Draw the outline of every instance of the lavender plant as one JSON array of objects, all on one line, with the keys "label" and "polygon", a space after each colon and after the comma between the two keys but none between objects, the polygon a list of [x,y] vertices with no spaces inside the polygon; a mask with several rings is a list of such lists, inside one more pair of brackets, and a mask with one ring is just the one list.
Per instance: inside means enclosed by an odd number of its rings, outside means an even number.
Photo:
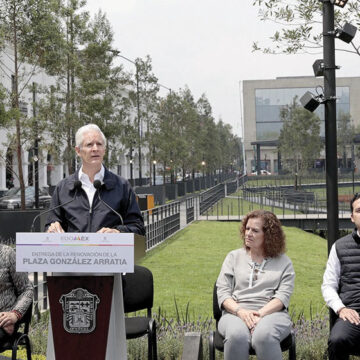
[{"label": "lavender plant", "polygon": [[[186,305],[184,312],[177,308],[176,313],[176,318],[168,318],[164,312],[160,308],[153,315],[156,321],[157,327],[157,336],[158,360],[176,360],[181,359],[183,348],[184,337],[186,332],[198,332],[202,334],[203,346],[203,359],[209,358],[208,349],[208,336],[210,332],[215,329],[215,321],[211,318],[194,317],[189,310],[189,304]],[[329,317],[327,311],[325,310],[312,316],[308,320],[301,314],[292,314],[292,318],[294,323],[294,329],[296,336],[296,346],[297,360],[322,360],[327,359],[327,341],[329,333]],[[48,317],[48,313],[44,313],[39,321],[33,320],[30,332],[30,335],[34,354],[38,354],[38,359],[45,359],[46,349]],[[147,358],[147,336],[141,338],[129,340],[127,343],[129,360],[142,360]],[[216,352],[216,359],[223,359],[223,353]],[[288,359],[288,355],[286,351],[283,355],[283,360]],[[255,360],[256,356],[250,359]]]}]

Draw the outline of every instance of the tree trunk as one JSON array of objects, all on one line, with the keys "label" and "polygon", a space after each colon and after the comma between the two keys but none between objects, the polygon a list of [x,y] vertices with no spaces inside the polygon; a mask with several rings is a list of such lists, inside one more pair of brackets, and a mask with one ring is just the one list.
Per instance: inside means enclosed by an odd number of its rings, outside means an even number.
[{"label": "tree trunk", "polygon": [[[66,152],[67,150],[66,158],[67,166],[69,175],[73,173],[73,169],[72,165],[73,165],[71,154],[72,148],[72,134],[71,127],[72,129],[71,118],[71,79],[70,68],[71,64],[70,55],[70,50],[68,47],[67,59],[67,72],[66,87],[67,85],[66,92],[66,120],[67,132],[66,139],[67,147]],[[67,28],[67,45],[70,46],[69,41],[69,33],[70,31],[69,26],[70,26],[68,21]]]},{"label": "tree trunk", "polygon": [[18,110],[16,117],[16,150],[18,161],[18,171],[19,181],[21,192],[21,209],[24,210],[25,208],[25,187],[23,174],[22,161],[22,156],[21,133],[21,127],[19,105],[18,80],[18,60],[17,37],[16,10],[16,9],[14,6],[13,21],[13,25],[14,57],[14,67],[13,92],[13,107]]}]

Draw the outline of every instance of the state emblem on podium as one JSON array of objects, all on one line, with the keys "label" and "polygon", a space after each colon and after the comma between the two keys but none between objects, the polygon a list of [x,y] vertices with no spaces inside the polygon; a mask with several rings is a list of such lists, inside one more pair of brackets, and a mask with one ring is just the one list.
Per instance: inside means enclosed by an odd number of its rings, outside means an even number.
[{"label": "state emblem on podium", "polygon": [[84,334],[93,332],[96,327],[96,314],[97,306],[100,301],[99,297],[95,294],[92,294],[84,288],[76,288],[70,292],[61,296],[59,301],[62,305],[63,313],[63,325],[65,330],[69,333],[75,333],[79,334],[84,333]]}]

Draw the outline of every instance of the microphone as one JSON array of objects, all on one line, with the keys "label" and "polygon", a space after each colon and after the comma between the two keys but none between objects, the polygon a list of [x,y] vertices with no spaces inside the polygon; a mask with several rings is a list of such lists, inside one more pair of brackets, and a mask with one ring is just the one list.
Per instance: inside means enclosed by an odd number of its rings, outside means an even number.
[{"label": "microphone", "polygon": [[41,212],[37,215],[34,218],[31,227],[30,232],[34,232],[34,228],[36,220],[41,216],[58,208],[66,205],[74,201],[77,195],[78,190],[81,189],[82,185],[81,181],[80,180],[76,180],[74,183],[74,187],[75,191],[74,197],[68,201],[64,203],[51,208]]},{"label": "microphone", "polygon": [[94,186],[97,191],[98,189],[98,196],[100,201],[109,209],[113,212],[120,218],[121,224],[122,225],[124,225],[123,219],[120,213],[119,213],[104,201],[103,200],[100,195],[100,191],[101,191],[102,184],[100,180],[95,180],[93,183]]}]

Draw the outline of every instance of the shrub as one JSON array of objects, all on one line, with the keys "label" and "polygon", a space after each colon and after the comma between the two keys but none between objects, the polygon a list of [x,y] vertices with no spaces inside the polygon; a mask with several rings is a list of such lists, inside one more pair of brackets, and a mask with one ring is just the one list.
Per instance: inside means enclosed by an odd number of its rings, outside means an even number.
[{"label": "shrub", "polygon": [[[157,313],[153,313],[157,326],[157,334],[158,360],[174,360],[181,359],[183,348],[184,337],[186,332],[198,332],[202,334],[203,346],[203,358],[208,359],[208,338],[209,332],[215,328],[215,321],[211,318],[202,319],[201,317],[191,320],[189,314],[189,308],[188,304],[183,312],[178,309],[175,301],[177,318],[167,318],[166,314],[159,308]],[[294,329],[296,336],[296,346],[297,360],[324,360],[327,348],[327,342],[329,331],[329,317],[325,310],[311,317],[311,319],[307,319],[301,314],[295,318],[293,313]],[[44,312],[39,321],[33,320],[30,332],[33,353],[38,355],[33,356],[33,360],[45,360],[47,337],[47,331],[49,312]],[[128,360],[142,360],[147,358],[147,336],[127,341],[128,353]],[[25,351],[20,351],[18,359],[26,359]],[[217,359],[223,359],[223,354],[217,351]],[[288,359],[288,355],[286,351],[283,355],[283,359]],[[256,356],[251,358],[255,360]]]}]

